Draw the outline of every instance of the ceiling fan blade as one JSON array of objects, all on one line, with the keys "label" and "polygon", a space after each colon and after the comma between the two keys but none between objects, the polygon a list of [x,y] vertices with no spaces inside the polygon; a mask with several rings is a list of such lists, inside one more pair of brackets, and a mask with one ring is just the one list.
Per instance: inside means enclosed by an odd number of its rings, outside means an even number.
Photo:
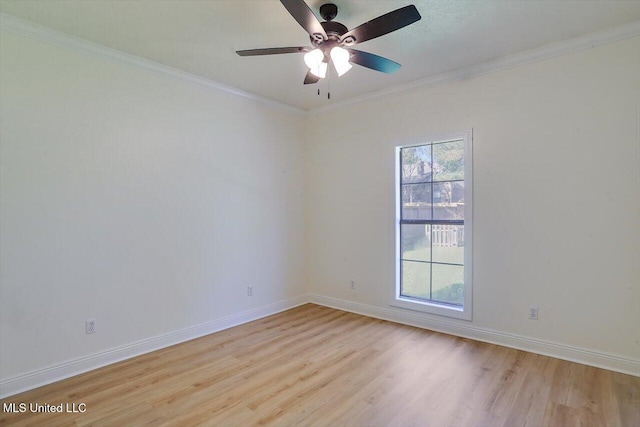
[{"label": "ceiling fan blade", "polygon": [[[421,16],[414,5],[410,5],[404,7],[380,16],[353,29],[344,34],[341,38],[347,45],[351,45],[373,39],[397,30],[413,23],[421,19]],[[349,43],[350,37],[356,40]]]},{"label": "ceiling fan blade", "polygon": [[307,52],[312,48],[306,47],[279,47],[277,48],[265,48],[244,50],[236,51],[237,54],[241,56],[249,56],[270,55],[279,54],[296,53]]},{"label": "ceiling fan blade", "polygon": [[311,73],[311,71],[309,70],[306,75],[304,81],[304,83],[305,85],[310,84],[314,84],[318,82],[320,78]]},{"label": "ceiling fan blade", "polygon": [[325,40],[328,38],[326,33],[320,22],[308,6],[303,0],[280,0],[283,5],[300,25],[315,39],[319,41]]},{"label": "ceiling fan blade", "polygon": [[378,71],[390,74],[401,68],[401,64],[395,62],[386,58],[373,54],[353,49],[346,49],[351,53],[350,62],[372,69]]}]

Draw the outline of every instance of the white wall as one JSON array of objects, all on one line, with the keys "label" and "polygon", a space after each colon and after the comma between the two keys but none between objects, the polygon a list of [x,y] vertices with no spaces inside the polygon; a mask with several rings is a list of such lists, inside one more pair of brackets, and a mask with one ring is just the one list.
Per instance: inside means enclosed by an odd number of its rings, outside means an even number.
[{"label": "white wall", "polygon": [[[0,41],[1,141],[0,378],[5,379],[236,314],[305,294],[304,278],[303,137],[299,116],[217,91],[191,86],[8,33],[3,32]],[[96,317],[98,333],[86,336],[84,321]],[[254,285],[255,296],[248,298],[245,286]]]},{"label": "white wall", "polygon": [[[388,306],[394,279],[394,147],[430,135],[473,128],[474,144],[474,317],[471,323],[450,319],[449,323],[508,337],[517,336],[621,357],[640,365],[640,37],[471,79],[438,86],[312,117],[308,123],[310,134],[307,150],[307,246],[308,276],[312,293],[360,305],[336,304],[370,311],[380,308],[401,312]],[[539,321],[527,319],[529,305],[539,306]],[[447,319],[411,312],[415,316],[442,321]],[[348,288],[352,278],[358,284],[355,292]]]},{"label": "white wall", "polygon": [[[143,340],[211,322],[306,294],[402,313],[388,306],[394,275],[394,146],[421,136],[474,128],[474,321],[443,320],[454,324],[546,341],[640,361],[640,99],[640,42],[638,38],[484,76],[306,118],[220,92],[187,85],[5,32],[0,39],[0,382],[23,376]],[[84,319],[97,318],[98,334],[84,335]],[[540,321],[527,320],[528,305],[540,306]],[[246,285],[255,285],[255,297],[246,297]],[[357,291],[348,290],[350,280],[356,280]],[[428,320],[437,317],[411,312]]]}]

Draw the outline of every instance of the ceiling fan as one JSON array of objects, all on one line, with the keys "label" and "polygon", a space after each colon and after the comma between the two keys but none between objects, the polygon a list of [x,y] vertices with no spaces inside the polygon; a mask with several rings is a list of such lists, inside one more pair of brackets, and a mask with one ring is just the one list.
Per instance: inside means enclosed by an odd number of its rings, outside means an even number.
[{"label": "ceiling fan", "polygon": [[380,16],[350,30],[342,24],[332,20],[337,16],[338,10],[337,6],[331,3],[323,4],[319,10],[324,22],[320,22],[308,6],[303,0],[280,0],[283,5],[309,35],[312,46],[308,47],[284,47],[240,50],[235,53],[241,56],[252,56],[295,53],[304,53],[304,60],[309,69],[304,80],[304,84],[310,84],[317,83],[321,77],[325,79],[329,63],[333,63],[337,73],[341,76],[353,67],[351,63],[385,73],[392,73],[399,69],[401,65],[389,59],[370,53],[350,48],[355,45],[381,36],[397,30],[420,20],[421,16],[414,5],[406,6]]}]

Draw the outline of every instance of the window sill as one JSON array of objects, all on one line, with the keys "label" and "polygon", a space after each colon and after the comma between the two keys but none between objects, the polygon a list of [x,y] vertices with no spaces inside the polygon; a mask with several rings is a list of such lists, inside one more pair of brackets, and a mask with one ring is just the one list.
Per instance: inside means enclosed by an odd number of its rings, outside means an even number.
[{"label": "window sill", "polygon": [[470,321],[472,320],[472,313],[470,307],[458,307],[423,301],[419,301],[412,299],[400,297],[396,297],[390,304],[391,306],[421,312]]}]

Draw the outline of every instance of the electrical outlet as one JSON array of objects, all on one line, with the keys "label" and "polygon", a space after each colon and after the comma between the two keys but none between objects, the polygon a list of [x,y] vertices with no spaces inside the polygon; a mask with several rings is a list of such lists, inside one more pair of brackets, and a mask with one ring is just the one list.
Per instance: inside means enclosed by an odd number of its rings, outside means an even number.
[{"label": "electrical outlet", "polygon": [[355,285],[355,281],[353,280],[351,280],[350,285],[350,289],[354,290],[356,289]]},{"label": "electrical outlet", "polygon": [[248,286],[247,289],[247,295],[249,296],[253,296],[253,286]]},{"label": "electrical outlet", "polygon": [[534,320],[538,320],[538,307],[532,306],[529,309],[529,319]]},{"label": "electrical outlet", "polygon": [[85,325],[86,330],[86,334],[94,334],[96,331],[96,319],[87,319]]}]

